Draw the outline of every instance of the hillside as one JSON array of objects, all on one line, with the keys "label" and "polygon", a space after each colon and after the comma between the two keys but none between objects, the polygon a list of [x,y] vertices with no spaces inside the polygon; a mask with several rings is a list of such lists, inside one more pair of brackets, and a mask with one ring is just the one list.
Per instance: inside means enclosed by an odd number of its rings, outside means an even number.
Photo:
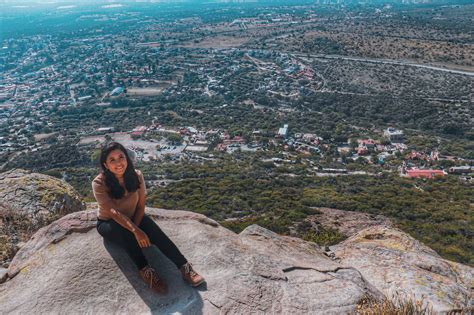
[{"label": "hillside", "polygon": [[223,227],[213,220],[193,212],[150,208],[145,210],[172,239],[207,281],[206,285],[195,290],[185,285],[169,261],[153,245],[144,253],[170,285],[170,295],[157,296],[146,288],[129,260],[121,249],[104,241],[96,231],[96,204],[91,204],[92,209],[71,213],[38,230],[16,254],[2,279],[0,287],[0,304],[6,313],[58,313],[67,308],[73,313],[96,312],[109,312],[206,314],[259,312],[335,314],[356,312],[366,299],[380,301],[387,297],[391,299],[397,295],[407,299],[413,298],[439,313],[469,307],[469,287],[472,282],[473,268],[443,259],[432,250],[401,231],[384,224],[366,227],[327,252],[314,243],[287,236],[282,236],[254,224],[237,234]]}]

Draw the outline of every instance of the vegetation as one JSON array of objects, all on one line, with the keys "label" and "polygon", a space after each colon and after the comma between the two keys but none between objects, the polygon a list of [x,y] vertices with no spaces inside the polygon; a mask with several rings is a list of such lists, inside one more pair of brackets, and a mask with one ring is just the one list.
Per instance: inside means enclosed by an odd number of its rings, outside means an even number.
[{"label": "vegetation", "polygon": [[[458,158],[474,159],[474,135],[472,125],[472,76],[446,70],[472,71],[472,5],[421,4],[410,7],[404,4],[326,5],[307,0],[270,2],[203,4],[162,4],[137,3],[131,12],[128,5],[111,10],[92,4],[55,14],[54,18],[47,14],[56,4],[34,7],[27,16],[23,8],[5,10],[4,36],[7,40],[0,55],[0,70],[5,70],[6,86],[16,85],[15,93],[2,93],[7,104],[19,105],[13,110],[0,112],[0,171],[21,167],[63,178],[70,183],[89,201],[93,201],[90,183],[98,171],[96,164],[99,152],[95,144],[82,145],[83,137],[95,135],[99,127],[112,127],[119,132],[128,132],[139,126],[194,127],[200,129],[217,128],[251,142],[257,129],[262,152],[248,155],[237,151],[231,155],[214,152],[215,160],[203,163],[170,161],[169,155],[161,165],[154,162],[138,165],[148,180],[167,179],[165,186],[149,185],[147,203],[151,206],[194,211],[210,216],[237,233],[250,224],[259,224],[281,234],[296,233],[304,239],[327,245],[339,242],[343,237],[333,229],[313,229],[304,224],[304,219],[315,213],[314,207],[327,207],[385,215],[393,219],[398,226],[448,259],[474,265],[474,230],[472,185],[453,176],[426,181],[400,178],[396,173],[403,160],[403,154],[388,157],[382,166],[373,162],[378,156],[372,152],[370,161],[362,157],[352,161],[352,153],[339,153],[338,147],[357,145],[346,141],[364,137],[380,138],[382,129],[392,126],[403,129],[410,149],[456,156],[459,160],[445,160],[429,166],[444,168],[468,163]],[[321,153],[303,157],[290,148],[286,151],[273,143],[275,132],[286,123],[291,133],[313,133],[322,138]],[[366,171],[369,175],[330,177],[316,177],[316,170],[324,167]],[[141,139],[167,139],[172,145],[183,142],[183,136],[146,132]],[[277,164],[262,159],[276,158],[285,159],[288,153],[294,154],[293,164]],[[130,92],[137,88],[152,88],[155,92],[145,96]],[[109,94],[117,86],[124,87],[126,92],[116,97]],[[216,137],[209,140],[211,150],[222,140]],[[104,18],[88,18],[91,12],[96,12]],[[424,67],[425,63],[432,64],[439,69]],[[249,22],[234,23],[238,18]]]},{"label": "vegetation", "polygon": [[[333,230],[310,231],[307,226],[299,225],[303,219],[318,212],[311,207],[326,207],[384,215],[390,218],[403,230],[432,248],[445,258],[474,266],[474,226],[472,184],[460,181],[455,175],[429,180],[400,178],[397,174],[384,173],[378,176],[358,175],[331,177],[307,176],[305,168],[297,165],[276,167],[267,165],[259,160],[256,155],[241,155],[239,161],[223,154],[220,160],[202,163],[186,162],[179,164],[167,163],[155,164],[149,163],[136,165],[144,172],[146,180],[165,178],[174,180],[164,187],[148,185],[147,190],[147,206],[187,210],[201,213],[221,222],[225,226],[238,233],[250,224],[258,224],[281,234],[289,234],[291,227],[296,227],[296,233],[302,238],[325,245],[330,245],[342,240],[341,235]],[[88,168],[69,169],[63,169],[67,175],[67,181],[71,184],[90,201],[94,200],[90,188],[90,183],[98,169]]]},{"label": "vegetation", "polygon": [[323,246],[328,246],[337,244],[344,240],[345,236],[343,235],[337,230],[333,228],[321,226],[316,230],[307,228],[302,230],[302,226],[306,222],[302,222],[303,224],[298,224],[298,232],[304,240],[316,243]]},{"label": "vegetation", "polygon": [[45,216],[39,216],[33,220],[30,215],[22,215],[15,212],[6,211],[1,213],[0,218],[0,262],[7,261],[11,261],[11,260],[19,249],[18,242],[27,242],[33,234],[39,229],[64,216],[63,213],[48,214]]},{"label": "vegetation", "polygon": [[432,307],[424,298],[420,299],[416,299],[415,297],[409,297],[398,295],[394,295],[391,299],[385,298],[381,301],[369,297],[362,299],[360,303],[357,306],[357,310],[356,314],[361,315],[430,315],[434,314]]}]

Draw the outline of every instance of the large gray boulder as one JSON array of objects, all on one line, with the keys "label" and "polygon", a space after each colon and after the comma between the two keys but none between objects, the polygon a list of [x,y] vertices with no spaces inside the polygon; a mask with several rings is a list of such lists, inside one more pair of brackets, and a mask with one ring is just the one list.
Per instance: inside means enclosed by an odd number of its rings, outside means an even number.
[{"label": "large gray boulder", "polygon": [[352,266],[360,271],[365,278],[386,296],[392,299],[399,297],[421,301],[429,302],[435,312],[447,312],[451,310],[458,310],[465,309],[471,306],[473,279],[473,268],[441,258],[435,251],[424,245],[399,229],[386,226],[372,226],[361,231],[344,241],[331,248],[343,264]]},{"label": "large gray boulder", "polygon": [[4,313],[65,313],[71,314],[94,313],[219,314],[223,313],[242,314],[259,313],[310,314],[338,314],[352,312],[364,297],[382,298],[380,292],[370,285],[356,268],[337,263],[326,256],[317,245],[296,238],[281,236],[255,225],[249,227],[240,234],[236,234],[204,216],[189,212],[147,208],[147,212],[159,225],[207,280],[207,284],[196,290],[184,283],[174,265],[153,246],[145,251],[149,261],[170,285],[169,295],[161,296],[149,290],[139,277],[136,268],[121,249],[104,241],[95,228],[96,221],[95,210],[91,210],[70,214],[39,230],[15,256],[8,270],[9,280],[0,285],[0,304]]},{"label": "large gray boulder", "polygon": [[86,205],[75,189],[67,183],[54,177],[42,174],[34,173],[28,170],[18,169],[14,169],[0,174],[0,263],[6,265],[22,243],[28,240],[33,233],[41,227],[49,224],[55,220],[67,214],[85,209]]},{"label": "large gray boulder", "polygon": [[0,174],[0,214],[4,216],[14,214],[20,216],[26,216],[30,218],[33,224],[48,218],[50,216],[58,215],[62,216],[69,213],[85,209],[85,204],[82,199],[72,186],[61,180],[51,176],[32,172],[28,170],[18,169],[14,169]]}]

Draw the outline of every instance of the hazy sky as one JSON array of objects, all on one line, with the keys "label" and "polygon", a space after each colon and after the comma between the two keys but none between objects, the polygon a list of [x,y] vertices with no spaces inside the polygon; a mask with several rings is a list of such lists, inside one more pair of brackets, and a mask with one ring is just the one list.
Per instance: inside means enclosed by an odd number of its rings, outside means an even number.
[{"label": "hazy sky", "polygon": [[[20,4],[31,3],[41,3],[46,4],[63,3],[67,2],[68,3],[74,2],[72,3],[104,3],[125,2],[170,2],[170,0],[116,0],[3,0],[5,1],[0,1],[6,4],[15,4],[22,3]],[[177,2],[181,0],[176,0]]]}]

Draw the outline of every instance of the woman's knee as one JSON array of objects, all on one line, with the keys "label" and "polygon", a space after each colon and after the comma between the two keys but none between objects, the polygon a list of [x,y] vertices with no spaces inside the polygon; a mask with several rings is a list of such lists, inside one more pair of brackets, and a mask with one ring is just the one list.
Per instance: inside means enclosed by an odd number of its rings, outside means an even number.
[{"label": "woman's knee", "polygon": [[124,228],[119,224],[113,220],[112,219],[101,223],[97,227],[99,234],[105,238],[111,238],[116,239],[118,238],[122,239],[128,235],[126,235],[128,231],[128,230]]},{"label": "woman's knee", "polygon": [[160,228],[150,217],[145,214],[141,222],[140,223],[139,228],[140,228],[145,232],[149,231],[158,232],[156,231],[162,232]]},{"label": "woman's knee", "polygon": [[102,222],[96,226],[96,228],[98,232],[101,236],[105,238],[109,236],[111,234],[112,230],[111,226],[110,226],[109,222],[105,221]]}]

